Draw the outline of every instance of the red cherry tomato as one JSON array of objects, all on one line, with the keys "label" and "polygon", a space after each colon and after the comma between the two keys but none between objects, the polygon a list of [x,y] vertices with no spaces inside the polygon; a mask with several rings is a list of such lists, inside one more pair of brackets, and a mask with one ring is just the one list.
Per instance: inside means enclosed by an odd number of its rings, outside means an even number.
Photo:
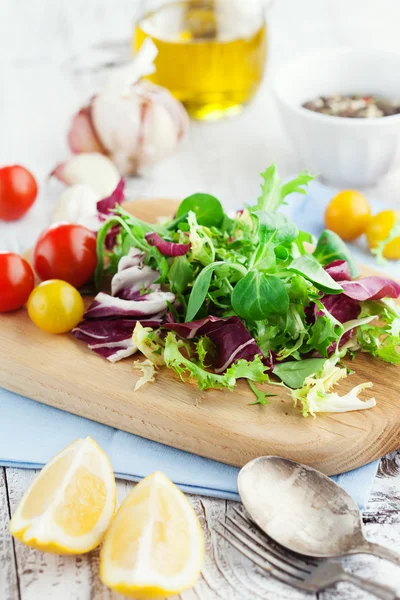
[{"label": "red cherry tomato", "polygon": [[33,266],[41,280],[56,279],[65,281],[78,288],[87,282],[93,274],[97,264],[96,245],[96,234],[82,225],[64,223],[55,225],[42,232],[35,246],[33,256]]},{"label": "red cherry tomato", "polygon": [[26,260],[14,253],[0,252],[0,312],[6,312],[18,309],[26,303],[30,294],[34,287],[34,277],[32,269]]},{"label": "red cherry tomato", "polygon": [[23,216],[33,204],[37,196],[38,188],[35,178],[28,170],[21,166],[16,165],[0,168],[0,219],[7,221],[17,220]]}]

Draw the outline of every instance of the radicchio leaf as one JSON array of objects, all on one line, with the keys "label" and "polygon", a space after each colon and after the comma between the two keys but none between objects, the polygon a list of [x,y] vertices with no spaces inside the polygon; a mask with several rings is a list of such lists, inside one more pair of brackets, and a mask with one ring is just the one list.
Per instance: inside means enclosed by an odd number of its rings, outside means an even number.
[{"label": "radicchio leaf", "polygon": [[398,298],[400,295],[400,284],[384,277],[376,276],[370,276],[354,281],[341,281],[341,285],[343,288],[345,295],[358,301],[377,300],[384,298]]},{"label": "radicchio leaf", "polygon": [[112,277],[111,288],[112,297],[113,295],[126,300],[135,300],[142,301],[146,300],[146,295],[152,291],[160,291],[160,285],[154,285],[154,283],[159,277],[159,273],[148,266],[140,267],[136,266],[131,267],[120,271]]},{"label": "radicchio leaf", "polygon": [[[85,320],[78,324],[78,326],[72,330],[73,335],[77,338],[89,343],[96,343],[112,341],[120,341],[132,336],[137,320],[133,319],[124,319],[111,319]],[[159,327],[162,318],[140,321],[144,327]]]},{"label": "radicchio leaf", "polygon": [[155,231],[150,233],[146,234],[145,238],[150,245],[154,246],[165,256],[173,256],[173,257],[185,255],[190,249],[191,245],[190,243],[185,244],[170,242],[163,240]]},{"label": "radicchio leaf", "polygon": [[[132,334],[137,321],[133,319],[100,319],[98,320],[83,320],[77,327],[72,330],[72,334],[78,339],[88,344],[89,349],[94,351],[111,362],[115,362],[136,353],[137,348],[132,340]],[[161,318],[143,321],[143,326],[156,327],[160,326]]]},{"label": "radicchio leaf", "polygon": [[118,266],[118,272],[133,266],[142,266],[144,261],[145,255],[142,251],[136,248],[131,247],[127,255],[123,256],[119,261]]},{"label": "radicchio leaf", "polygon": [[104,218],[109,215],[112,211],[117,205],[121,205],[124,200],[124,194],[125,182],[123,178],[121,178],[113,192],[108,196],[97,202],[97,210]]},{"label": "radicchio leaf", "polygon": [[[344,323],[351,320],[357,319],[360,313],[361,309],[359,302],[343,294],[344,295],[326,295],[321,300],[322,303],[331,315],[341,323]],[[315,310],[316,316],[324,314],[316,305]]]},{"label": "radicchio leaf", "polygon": [[106,249],[111,252],[116,244],[117,238],[117,236],[121,229],[119,225],[113,225],[107,232],[104,244]]},{"label": "radicchio leaf", "polygon": [[131,248],[126,256],[121,258],[118,264],[118,271],[113,277],[111,283],[111,295],[128,300],[134,300],[141,301],[146,300],[146,295],[151,292],[157,292],[161,290],[160,285],[154,283],[159,277],[159,273],[148,266],[143,266],[144,253],[135,248]]},{"label": "radicchio leaf", "polygon": [[114,318],[121,317],[130,317],[138,319],[145,317],[152,317],[161,313],[164,314],[168,308],[168,303],[173,303],[175,299],[175,295],[170,292],[157,291],[142,296],[140,300],[127,300],[109,295],[101,292],[96,296],[93,302],[84,315],[86,319]]},{"label": "radicchio leaf", "polygon": [[325,267],[325,271],[336,281],[340,281],[351,280],[352,277],[349,265],[346,260],[337,260],[332,262]]},{"label": "radicchio leaf", "polygon": [[137,350],[137,349],[133,342],[131,337],[119,342],[114,342],[94,344],[88,344],[88,348],[113,363],[130,356],[134,354]]},{"label": "radicchio leaf", "polygon": [[223,373],[227,368],[240,359],[252,361],[256,355],[260,355],[266,360],[255,340],[250,334],[239,317],[235,316],[226,318],[221,318],[210,316],[209,317],[186,323],[167,323],[163,325],[164,328],[175,331],[180,336],[187,339],[192,339],[198,335],[205,335],[215,344],[216,348],[215,356],[213,358],[215,373]]}]

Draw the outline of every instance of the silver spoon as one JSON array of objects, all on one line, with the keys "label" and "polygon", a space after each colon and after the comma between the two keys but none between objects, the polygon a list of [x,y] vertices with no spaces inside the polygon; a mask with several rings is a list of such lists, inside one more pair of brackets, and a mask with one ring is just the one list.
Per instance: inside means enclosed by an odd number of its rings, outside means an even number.
[{"label": "silver spoon", "polygon": [[246,509],[256,524],[275,541],[289,550],[312,557],[329,558],[355,554],[372,554],[388,560],[400,566],[400,554],[383,546],[368,541],[365,537],[360,510],[355,502],[344,490],[325,475],[310,467],[287,459],[271,456],[256,458],[245,465],[238,474],[238,486],[240,497]]}]

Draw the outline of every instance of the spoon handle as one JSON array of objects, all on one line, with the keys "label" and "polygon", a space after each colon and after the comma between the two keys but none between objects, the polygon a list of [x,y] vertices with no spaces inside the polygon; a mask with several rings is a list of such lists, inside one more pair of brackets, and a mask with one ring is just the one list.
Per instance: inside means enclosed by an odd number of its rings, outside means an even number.
[{"label": "spoon handle", "polygon": [[395,564],[395,565],[400,566],[400,554],[397,552],[379,544],[368,542],[357,550],[362,553],[370,554],[387,560]]},{"label": "spoon handle", "polygon": [[345,572],[340,580],[350,583],[363,590],[373,595],[381,600],[400,600],[400,598],[397,594],[395,589],[383,584],[369,580],[363,578],[353,574]]}]

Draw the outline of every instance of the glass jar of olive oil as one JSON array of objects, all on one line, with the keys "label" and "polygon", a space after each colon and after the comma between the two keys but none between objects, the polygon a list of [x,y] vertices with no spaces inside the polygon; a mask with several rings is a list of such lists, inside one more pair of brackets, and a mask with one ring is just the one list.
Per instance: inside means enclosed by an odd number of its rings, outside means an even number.
[{"label": "glass jar of olive oil", "polygon": [[135,49],[139,49],[145,38],[150,37],[158,48],[158,55],[155,61],[156,71],[148,78],[152,81],[167,88],[183,103],[191,116],[198,119],[215,120],[224,116],[237,114],[256,92],[263,76],[266,53],[266,26],[262,0],[186,0],[169,2],[145,16],[136,24]]}]

